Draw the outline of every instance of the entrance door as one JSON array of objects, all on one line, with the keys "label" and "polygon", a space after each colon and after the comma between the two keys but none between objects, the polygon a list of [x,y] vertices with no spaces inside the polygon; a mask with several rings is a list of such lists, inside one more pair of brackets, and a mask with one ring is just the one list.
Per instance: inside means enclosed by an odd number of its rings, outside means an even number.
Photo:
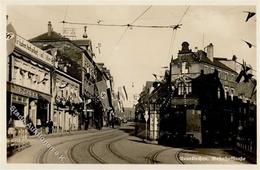
[{"label": "entrance door", "polygon": [[48,111],[48,109],[47,104],[49,103],[44,102],[39,100],[37,104],[37,120],[39,119],[41,120],[41,124],[42,126],[46,126],[47,117]]}]

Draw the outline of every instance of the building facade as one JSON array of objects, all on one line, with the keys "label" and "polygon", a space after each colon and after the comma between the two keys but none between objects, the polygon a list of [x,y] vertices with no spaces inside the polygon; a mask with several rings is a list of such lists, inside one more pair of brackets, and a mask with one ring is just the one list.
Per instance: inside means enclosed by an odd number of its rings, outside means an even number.
[{"label": "building facade", "polygon": [[[34,126],[40,125],[42,126],[46,126],[46,122],[50,120],[51,96],[51,75],[53,64],[53,56],[52,56],[40,49],[21,37],[16,34],[16,39],[14,51],[8,56],[8,67],[9,73],[7,83],[7,108],[14,106],[16,107],[19,113],[27,119],[31,119]],[[9,124],[12,123],[11,127],[19,124],[21,127],[23,123],[16,117],[9,112],[7,114],[7,120]]]},{"label": "building facade", "polygon": [[136,109],[136,119],[143,124],[139,123],[136,132],[141,134],[140,129],[145,130],[143,129],[145,111],[147,110],[149,114],[148,125],[148,138],[151,140],[158,140],[159,143],[174,146],[195,146],[200,145],[209,147],[229,147],[238,148],[252,155],[256,155],[256,109],[256,81],[252,78],[248,81],[237,81],[237,78],[242,68],[240,64],[236,61],[236,57],[233,56],[232,60],[214,57],[213,44],[207,46],[206,52],[201,50],[192,51],[189,47],[188,43],[184,42],[181,49],[178,54],[177,58],[171,60],[170,65],[169,74],[166,73],[163,80],[154,82],[141,93]]},{"label": "building facade", "polygon": [[112,108],[111,95],[111,81],[109,76],[108,78],[106,71],[99,67],[97,63],[93,59],[94,54],[92,51],[91,41],[87,39],[77,40],[71,40],[54,31],[50,22],[48,24],[48,30],[47,32],[29,40],[38,47],[46,51],[47,51],[55,56],[55,61],[54,61],[56,69],[66,73],[67,75],[80,82],[80,91],[79,96],[82,100],[83,108],[79,115],[79,129],[87,129],[88,127],[92,127],[101,128],[105,122],[103,122],[106,115],[108,111]]}]

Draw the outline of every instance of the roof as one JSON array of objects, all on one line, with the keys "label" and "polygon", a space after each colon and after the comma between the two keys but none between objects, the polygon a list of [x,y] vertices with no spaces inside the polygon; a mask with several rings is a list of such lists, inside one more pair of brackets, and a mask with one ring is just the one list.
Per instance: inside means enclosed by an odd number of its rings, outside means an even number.
[{"label": "roof", "polygon": [[[200,62],[215,66],[235,73],[237,72],[235,71],[219,61],[219,60],[223,60],[225,58],[216,58],[214,57],[212,62],[206,55],[208,55],[203,51],[200,50],[196,52],[190,52],[190,55],[185,55],[185,61],[189,62],[190,63],[200,63]],[[178,64],[179,62],[179,58],[177,58],[172,61],[174,64]]]},{"label": "roof", "polygon": [[48,36],[48,32],[44,33],[29,40],[30,42],[39,41],[58,41],[63,40],[61,41],[65,40],[69,40],[69,39],[61,35],[61,34],[54,31],[52,31],[50,36]]},{"label": "roof", "polygon": [[65,41],[69,42],[75,46],[84,53],[87,58],[91,61],[93,61],[93,63],[95,67],[98,71],[98,72],[102,72],[101,71],[93,59],[88,52],[88,51],[80,47],[81,46],[77,43],[90,42],[92,41],[88,40],[73,40],[73,41],[61,35],[61,34],[54,31],[52,31],[50,36],[48,36],[48,32],[44,33],[29,40],[29,42],[33,43],[36,42],[50,42],[61,41]]},{"label": "roof", "polygon": [[91,46],[91,40],[89,39],[83,39],[79,40],[73,40],[71,41],[80,46],[84,45]]}]

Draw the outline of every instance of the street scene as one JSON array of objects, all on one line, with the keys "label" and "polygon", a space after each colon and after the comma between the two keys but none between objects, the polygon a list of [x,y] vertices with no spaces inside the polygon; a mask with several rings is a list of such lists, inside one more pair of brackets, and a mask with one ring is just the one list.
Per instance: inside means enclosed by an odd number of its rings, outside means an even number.
[{"label": "street scene", "polygon": [[36,5],[8,5],[7,9],[6,22],[7,71],[6,90],[6,156],[8,164],[26,163],[41,164],[197,164],[232,165],[257,164],[257,111],[256,46],[256,6],[204,6],[184,5],[180,6],[168,5],[50,5],[46,6]]}]

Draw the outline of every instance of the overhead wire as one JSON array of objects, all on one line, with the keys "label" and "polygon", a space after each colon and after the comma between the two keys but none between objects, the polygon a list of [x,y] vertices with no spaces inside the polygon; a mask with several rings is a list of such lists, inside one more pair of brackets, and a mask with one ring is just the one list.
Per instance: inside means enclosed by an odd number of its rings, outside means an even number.
[{"label": "overhead wire", "polygon": [[66,20],[60,22],[64,24],[77,25],[97,26],[110,27],[133,27],[148,28],[171,28],[171,29],[175,27],[177,25],[142,25],[138,24],[140,25],[130,24],[106,24],[98,23],[100,24],[96,23],[89,23],[85,22],[87,23],[77,22],[73,22],[65,21]]},{"label": "overhead wire", "polygon": [[147,12],[152,6],[151,4],[150,6],[137,17],[135,18],[137,19],[133,20],[134,21],[130,23],[133,24]]},{"label": "overhead wire", "polygon": [[[68,10],[69,6],[67,6],[65,10],[64,19],[65,21],[67,18]],[[65,25],[64,27],[65,23],[63,23],[63,32],[65,28]]]},{"label": "overhead wire", "polygon": [[[170,55],[172,48],[172,47],[174,43],[177,32],[177,29],[173,28],[172,33],[170,44],[169,50],[168,53],[168,57]],[[180,25],[184,17],[187,13],[190,7],[191,6],[188,6],[183,14],[179,20],[177,24],[178,25]]]},{"label": "overhead wire", "polygon": [[133,24],[147,12],[152,6],[153,5],[149,6],[146,10],[145,8],[145,11],[144,11],[131,22],[131,24],[127,24],[126,26],[127,26],[123,33],[121,35],[118,41],[117,42],[115,47],[119,47],[118,46],[125,35],[130,26],[132,27],[132,23]]}]

